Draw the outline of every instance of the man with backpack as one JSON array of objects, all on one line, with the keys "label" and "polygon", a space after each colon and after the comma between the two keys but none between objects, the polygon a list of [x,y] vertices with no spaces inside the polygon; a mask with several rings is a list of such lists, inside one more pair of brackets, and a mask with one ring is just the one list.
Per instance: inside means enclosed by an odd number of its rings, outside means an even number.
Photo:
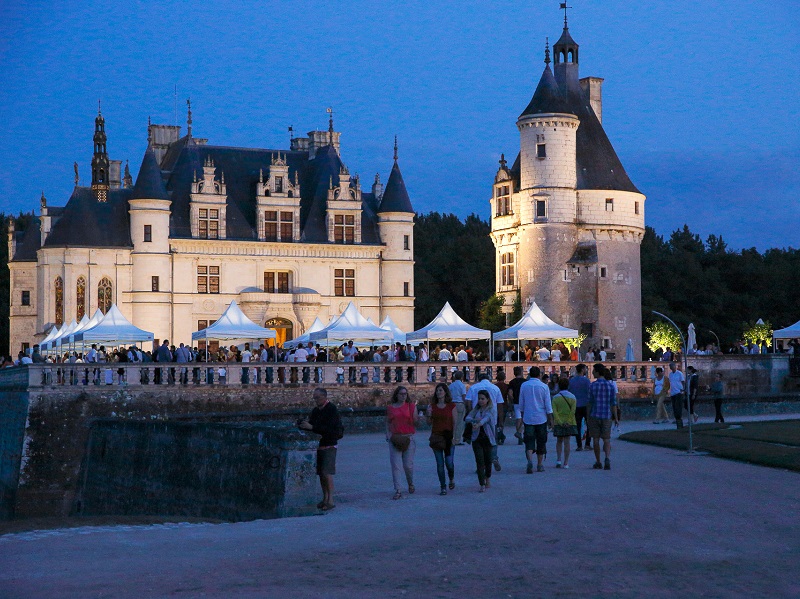
[{"label": "man with backpack", "polygon": [[320,387],[314,390],[313,397],[315,404],[309,418],[298,421],[298,429],[310,431],[321,436],[317,453],[316,469],[323,493],[323,499],[316,505],[321,511],[328,511],[336,507],[333,501],[334,486],[333,477],[335,473],[337,447],[338,441],[344,436],[344,429],[336,406],[327,400],[327,391]]}]

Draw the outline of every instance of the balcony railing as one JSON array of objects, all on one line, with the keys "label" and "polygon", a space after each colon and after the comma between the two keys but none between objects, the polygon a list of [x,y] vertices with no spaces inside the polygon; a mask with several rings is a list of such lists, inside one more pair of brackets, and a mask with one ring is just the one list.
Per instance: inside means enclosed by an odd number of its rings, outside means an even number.
[{"label": "balcony railing", "polygon": [[[174,385],[193,387],[221,386],[228,387],[242,387],[288,385],[379,385],[393,384],[426,385],[441,382],[452,382],[455,371],[461,371],[467,383],[475,382],[482,373],[487,373],[493,382],[499,370],[504,370],[507,382],[512,378],[514,366],[523,366],[526,377],[528,367],[535,365],[549,375],[569,376],[574,373],[575,362],[479,362],[457,363],[453,362],[341,363],[193,363],[116,363],[36,364],[0,369],[0,389],[41,389],[71,386],[78,387],[107,386],[148,387]],[[616,380],[641,383],[651,382],[658,362],[607,362]]]}]

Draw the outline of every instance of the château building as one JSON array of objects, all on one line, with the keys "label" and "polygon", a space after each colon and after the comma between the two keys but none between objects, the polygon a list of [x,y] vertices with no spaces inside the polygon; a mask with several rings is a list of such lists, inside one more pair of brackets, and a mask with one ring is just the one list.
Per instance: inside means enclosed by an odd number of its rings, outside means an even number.
[{"label": "ch\u00e2teau building", "polygon": [[190,109],[186,136],[180,136],[180,126],[148,125],[148,144],[134,185],[127,165],[109,158],[104,116],[97,112],[90,185],[80,185],[77,164],[74,191],[63,207],[49,206],[43,194],[40,214],[26,231],[17,232],[10,220],[8,233],[11,299],[10,346],[13,353],[42,339],[52,326],[60,326],[116,304],[129,320],[163,340],[190,342],[192,332],[214,323],[233,299],[254,322],[277,330],[279,343],[303,333],[318,315],[325,322],[354,301],[363,314],[378,323],[388,315],[405,331],[413,328],[414,293],[413,264],[413,209],[398,165],[396,140],[394,161],[385,189],[377,175],[369,190],[363,190],[358,176],[352,176],[340,155],[340,132],[334,130],[332,117],[328,131],[310,131],[307,137],[294,137],[288,149],[237,148],[212,145],[192,134]]},{"label": "ch\u00e2teau building", "polygon": [[519,292],[524,310],[534,301],[553,319],[588,336],[584,346],[602,346],[622,357],[631,338],[636,359],[641,359],[641,298],[640,245],[644,232],[645,198],[628,177],[602,126],[601,77],[579,77],[579,47],[570,34],[565,17],[562,35],[553,47],[554,71],[551,67],[549,46],[545,51],[545,67],[532,98],[517,120],[520,137],[520,152],[510,169],[503,157],[493,185],[491,235],[496,249],[497,293],[505,298],[505,309],[510,311]]}]

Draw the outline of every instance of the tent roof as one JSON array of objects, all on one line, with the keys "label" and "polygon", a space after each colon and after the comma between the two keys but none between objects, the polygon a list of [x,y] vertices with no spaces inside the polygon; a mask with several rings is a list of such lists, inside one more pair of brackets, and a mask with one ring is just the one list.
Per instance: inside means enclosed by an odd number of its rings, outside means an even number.
[{"label": "tent roof", "polygon": [[97,324],[90,328],[84,329],[74,335],[73,341],[114,343],[128,343],[153,340],[154,334],[140,329],[128,321],[116,305],[112,304],[109,310]]},{"label": "tent roof", "polygon": [[358,310],[351,301],[342,314],[324,329],[310,334],[310,341],[335,340],[339,341],[354,340],[390,340],[392,336],[390,332],[370,323]]},{"label": "tent roof", "polygon": [[192,340],[207,339],[256,339],[277,338],[276,330],[261,327],[251,321],[239,308],[234,299],[219,319],[212,325],[200,331],[192,333]]},{"label": "tent roof", "polygon": [[455,313],[455,312],[447,301],[439,313],[427,326],[406,335],[406,341],[447,340],[489,339],[491,335],[490,331],[478,328],[470,325]]},{"label": "tent roof", "polygon": [[327,325],[318,317],[316,317],[313,323],[306,331],[306,332],[291,340],[286,341],[282,346],[286,349],[296,348],[301,344],[307,344],[310,340],[310,334],[323,329]]},{"label": "tent roof", "polygon": [[70,342],[75,342],[75,335],[81,331],[87,330],[98,324],[105,316],[102,311],[98,308],[90,319],[85,315],[78,326],[70,335]]},{"label": "tent roof", "polygon": [[74,318],[66,327],[61,330],[60,334],[52,339],[49,345],[50,348],[57,345],[59,346],[63,343],[68,340],[68,336],[79,326],[77,322]]},{"label": "tent roof", "polygon": [[519,321],[507,329],[494,335],[494,340],[543,339],[578,338],[578,330],[569,329],[557,324],[552,320],[533,302],[531,306]]},{"label": "tent roof", "polygon": [[799,321],[789,327],[783,329],[777,330],[773,332],[773,337],[777,339],[787,339],[800,338],[800,321]]},{"label": "tent roof", "polygon": [[54,326],[47,338],[40,344],[40,350],[51,349],[53,345],[54,340],[58,338],[62,333],[62,331],[66,330],[67,325],[65,324],[60,327]]},{"label": "tent roof", "polygon": [[45,344],[47,343],[59,333],[59,331],[58,327],[54,325],[50,330],[43,340],[40,343],[40,348]]},{"label": "tent roof", "polygon": [[391,332],[393,336],[393,341],[396,342],[406,343],[406,335],[394,322],[391,317],[387,315],[381,324],[380,328]]}]

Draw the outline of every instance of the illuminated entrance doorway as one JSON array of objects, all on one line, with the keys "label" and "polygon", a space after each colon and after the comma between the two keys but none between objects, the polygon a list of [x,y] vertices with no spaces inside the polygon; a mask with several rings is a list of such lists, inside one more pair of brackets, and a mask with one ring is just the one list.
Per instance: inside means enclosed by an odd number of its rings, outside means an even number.
[{"label": "illuminated entrance doorway", "polygon": [[266,321],[264,327],[266,328],[276,330],[276,340],[266,339],[268,346],[273,346],[276,342],[278,347],[280,347],[287,341],[293,339],[293,326],[290,320],[279,318],[274,318]]}]

